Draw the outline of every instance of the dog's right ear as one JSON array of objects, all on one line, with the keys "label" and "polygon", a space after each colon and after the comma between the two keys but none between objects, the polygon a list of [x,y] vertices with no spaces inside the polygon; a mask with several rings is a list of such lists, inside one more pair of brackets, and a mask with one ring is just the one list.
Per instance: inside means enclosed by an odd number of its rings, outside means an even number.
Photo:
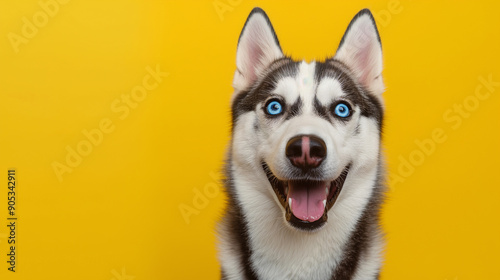
[{"label": "dog's right ear", "polygon": [[259,8],[254,8],[249,15],[241,33],[238,42],[236,62],[237,68],[233,81],[233,88],[237,91],[243,90],[254,83],[265,68],[275,60],[284,57],[276,35],[269,19],[265,12]]},{"label": "dog's right ear", "polygon": [[368,9],[362,9],[351,21],[340,43],[334,58],[346,64],[353,72],[359,82],[379,98],[384,91],[384,85],[382,77],[382,66],[383,62],[382,55],[382,50],[380,38],[373,15]]}]

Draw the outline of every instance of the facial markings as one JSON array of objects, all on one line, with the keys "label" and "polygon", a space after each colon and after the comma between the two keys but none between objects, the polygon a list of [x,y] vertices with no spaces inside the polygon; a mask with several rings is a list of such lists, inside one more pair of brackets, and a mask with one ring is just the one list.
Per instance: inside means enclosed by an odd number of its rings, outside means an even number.
[{"label": "facial markings", "polygon": [[288,77],[292,77],[296,75],[298,63],[288,59],[288,61],[282,60],[275,64],[277,68],[269,69],[267,74],[263,79],[259,80],[258,84],[250,87],[237,95],[232,104],[232,119],[233,127],[239,117],[243,114],[255,110],[258,104],[262,104],[271,97],[271,92],[275,89],[277,80]]},{"label": "facial markings", "polygon": [[286,103],[291,104],[292,104],[296,101],[299,96],[299,94],[297,86],[294,78],[290,76],[278,80],[275,89],[271,93],[276,94],[282,96],[286,102]]},{"label": "facial markings", "polygon": [[342,89],[342,87],[339,81],[331,77],[326,77],[317,82],[320,84],[318,84],[316,96],[318,100],[319,101],[323,104],[330,104],[333,99],[336,99],[344,95],[345,95]]},{"label": "facial markings", "polygon": [[317,114],[321,117],[327,120],[332,121],[331,117],[333,108],[332,109],[332,105],[337,101],[344,100],[345,93],[343,92],[342,87],[339,81],[331,77],[325,77],[320,80],[319,79],[314,102],[314,107]]},{"label": "facial markings", "polygon": [[303,103],[302,114],[306,114],[314,112],[313,104],[314,100],[314,92],[316,87],[315,84],[315,72],[316,64],[314,61],[309,64],[303,61],[299,67],[299,72],[297,76],[297,82],[299,89],[299,93],[302,99]]},{"label": "facial markings", "polygon": [[315,114],[328,121],[331,121],[329,110],[324,106],[323,105],[315,95],[314,104]]},{"label": "facial markings", "polygon": [[363,116],[374,118],[382,127],[382,106],[376,97],[358,84],[348,75],[349,70],[342,63],[335,60],[328,60],[324,62],[313,62],[308,64],[304,62],[297,62],[287,59],[275,64],[276,68],[269,69],[265,78],[261,79],[257,85],[239,94],[233,102],[233,122],[243,113],[257,109],[257,103],[262,105],[274,95],[280,97],[284,103],[286,112],[281,116],[286,116],[285,120],[304,114],[312,114],[317,115],[331,122],[336,121],[331,107],[333,102],[341,100],[347,101],[355,111],[359,109]]},{"label": "facial markings", "polygon": [[299,97],[295,103],[290,107],[288,114],[286,118],[286,120],[288,120],[292,118],[301,114],[302,112],[301,107],[302,109],[303,104],[301,98]]},{"label": "facial markings", "polygon": [[337,81],[341,88],[341,90],[344,94],[343,99],[348,100],[353,107],[358,107],[362,116],[375,119],[381,128],[382,124],[382,120],[383,110],[382,105],[375,95],[364,88],[351,78],[350,70],[341,62],[334,59],[330,59],[322,63],[317,63],[315,78],[320,83],[325,79],[333,79]]},{"label": "facial markings", "polygon": [[286,116],[285,120],[289,119],[300,114],[301,113],[302,101],[299,95],[299,87],[295,78],[291,77],[286,77],[278,80],[276,88],[272,92],[272,94],[282,96],[285,103],[287,103],[283,105],[286,107],[285,117]]}]

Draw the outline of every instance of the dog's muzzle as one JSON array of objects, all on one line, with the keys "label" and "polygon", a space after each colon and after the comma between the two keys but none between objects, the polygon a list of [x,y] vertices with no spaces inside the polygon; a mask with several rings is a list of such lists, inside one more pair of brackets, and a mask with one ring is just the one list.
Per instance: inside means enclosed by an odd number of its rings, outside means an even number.
[{"label": "dog's muzzle", "polygon": [[320,167],[327,155],[327,147],[324,141],[319,137],[312,135],[298,135],[290,139],[287,143],[285,151],[286,156],[290,162],[291,166],[290,174],[296,174],[285,180],[277,179],[265,162],[262,163],[263,168],[267,175],[268,179],[272,186],[278,199],[285,210],[285,218],[293,227],[304,230],[314,230],[322,227],[327,220],[327,212],[334,204],[339,194],[348,173],[349,166],[345,167],[340,176],[333,181],[322,179]]}]

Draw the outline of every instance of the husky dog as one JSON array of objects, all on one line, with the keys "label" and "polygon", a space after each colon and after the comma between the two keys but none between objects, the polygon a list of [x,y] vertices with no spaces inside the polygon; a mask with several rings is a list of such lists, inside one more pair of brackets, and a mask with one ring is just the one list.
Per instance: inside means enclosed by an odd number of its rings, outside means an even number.
[{"label": "husky dog", "polygon": [[284,55],[269,19],[262,9],[256,7],[249,15],[239,38],[236,61],[237,68],[233,81],[234,93],[232,99],[232,139],[228,150],[225,185],[228,197],[228,206],[218,228],[220,259],[222,279],[306,279],[310,280],[321,279],[378,279],[384,244],[379,224],[379,211],[384,191],[384,168],[381,149],[381,134],[383,114],[383,93],[381,41],[371,11],[366,9],[359,12],[350,23],[334,56],[324,61],[296,61]]}]

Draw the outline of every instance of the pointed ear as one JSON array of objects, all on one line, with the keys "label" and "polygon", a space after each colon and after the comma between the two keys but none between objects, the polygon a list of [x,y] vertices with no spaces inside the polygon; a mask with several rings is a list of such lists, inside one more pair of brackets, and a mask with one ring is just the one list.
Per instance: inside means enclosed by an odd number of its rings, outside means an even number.
[{"label": "pointed ear", "polygon": [[376,95],[381,95],[384,90],[384,86],[382,76],[382,51],[380,38],[378,32],[373,15],[367,8],[359,12],[351,21],[340,43],[334,58],[344,63],[351,69],[358,80],[363,86]]},{"label": "pointed ear", "polygon": [[237,90],[242,90],[251,85],[256,81],[258,77],[269,64],[275,60],[283,56],[279,42],[269,19],[264,11],[259,8],[254,8],[249,15],[241,33],[238,43],[236,62],[237,68],[233,82],[233,87]]}]

